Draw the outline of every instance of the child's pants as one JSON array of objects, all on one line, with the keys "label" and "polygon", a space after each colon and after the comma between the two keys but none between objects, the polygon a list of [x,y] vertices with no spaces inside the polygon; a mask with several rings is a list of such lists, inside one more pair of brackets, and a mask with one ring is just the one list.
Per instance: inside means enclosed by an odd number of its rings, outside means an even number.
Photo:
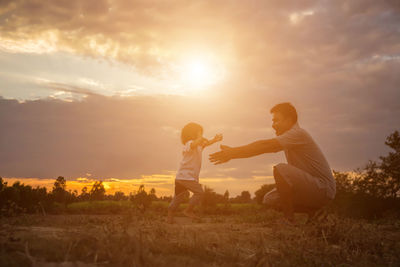
[{"label": "child's pants", "polygon": [[169,210],[175,211],[184,200],[186,195],[190,190],[193,194],[189,202],[190,205],[194,205],[198,204],[202,197],[204,192],[203,191],[201,184],[199,184],[199,182],[192,180],[175,180],[175,195],[172,201],[169,206]]}]

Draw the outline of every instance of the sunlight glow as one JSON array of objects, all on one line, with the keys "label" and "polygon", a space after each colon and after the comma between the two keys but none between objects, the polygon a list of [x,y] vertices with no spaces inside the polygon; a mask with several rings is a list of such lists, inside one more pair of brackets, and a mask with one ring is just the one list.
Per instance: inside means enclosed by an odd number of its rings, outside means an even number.
[{"label": "sunlight glow", "polygon": [[52,53],[57,51],[57,44],[58,40],[57,33],[53,31],[47,31],[40,34],[36,37],[32,37],[21,35],[16,34],[17,38],[10,38],[0,37],[0,51],[11,53],[31,53],[35,54]]},{"label": "sunlight glow", "polygon": [[211,85],[215,84],[223,78],[223,69],[214,62],[210,60],[198,58],[187,60],[181,64],[180,70],[181,82],[182,86],[193,89],[204,88]]}]

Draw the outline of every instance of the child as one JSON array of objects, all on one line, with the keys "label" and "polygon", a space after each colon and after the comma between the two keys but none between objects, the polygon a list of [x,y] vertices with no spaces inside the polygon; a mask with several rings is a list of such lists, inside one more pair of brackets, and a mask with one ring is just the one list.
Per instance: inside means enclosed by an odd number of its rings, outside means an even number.
[{"label": "child", "polygon": [[205,147],[222,140],[222,134],[217,134],[212,140],[208,140],[203,137],[203,127],[196,123],[189,123],[181,130],[181,140],[184,146],[183,151],[183,158],[176,176],[175,183],[175,195],[168,209],[168,223],[174,223],[173,217],[174,213],[190,190],[193,194],[188,206],[183,212],[184,215],[193,219],[200,219],[193,212],[193,208],[200,201],[203,194],[203,190],[201,185],[199,182],[199,176],[202,159],[202,152]]}]

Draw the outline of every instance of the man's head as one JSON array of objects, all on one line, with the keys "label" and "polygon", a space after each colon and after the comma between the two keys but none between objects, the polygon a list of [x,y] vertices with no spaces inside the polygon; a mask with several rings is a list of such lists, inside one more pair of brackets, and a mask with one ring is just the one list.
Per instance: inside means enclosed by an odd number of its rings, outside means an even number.
[{"label": "man's head", "polygon": [[285,103],[281,103],[274,106],[270,111],[273,117],[272,120],[272,126],[276,133],[276,135],[280,135],[284,133],[290,129],[296,122],[297,124],[297,112],[293,105],[287,102]]}]

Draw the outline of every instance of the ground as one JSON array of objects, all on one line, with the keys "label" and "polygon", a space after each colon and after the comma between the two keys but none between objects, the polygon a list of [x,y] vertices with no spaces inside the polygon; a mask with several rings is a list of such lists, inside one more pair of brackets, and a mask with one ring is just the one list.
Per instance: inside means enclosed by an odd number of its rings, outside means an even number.
[{"label": "ground", "polygon": [[342,218],[330,215],[311,224],[304,224],[304,217],[298,217],[298,226],[282,225],[279,220],[280,214],[270,211],[263,211],[253,215],[205,216],[202,222],[193,222],[187,218],[177,217],[177,223],[172,225],[165,223],[165,215],[155,212],[142,213],[132,211],[123,214],[109,215],[22,215],[0,219],[0,242],[1,247],[0,266],[187,266],[338,266],[400,266],[400,222],[396,220],[381,222],[369,222]]}]

